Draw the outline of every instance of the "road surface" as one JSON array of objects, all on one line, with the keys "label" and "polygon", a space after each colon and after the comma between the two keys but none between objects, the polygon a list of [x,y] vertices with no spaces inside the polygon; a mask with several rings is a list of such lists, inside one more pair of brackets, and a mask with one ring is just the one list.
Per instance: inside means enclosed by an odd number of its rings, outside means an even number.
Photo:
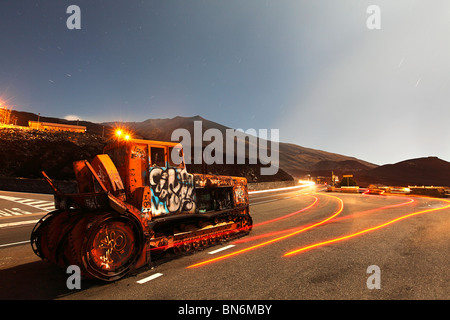
[{"label": "road surface", "polygon": [[450,204],[449,200],[397,195],[391,196],[334,193],[309,189],[250,194],[250,210],[255,225],[250,235],[196,253],[159,264],[151,268],[144,268],[135,274],[119,281],[107,284],[83,280],[80,289],[68,290],[66,283],[68,274],[47,264],[35,256],[29,244],[29,235],[36,221],[51,209],[52,196],[20,193],[0,192],[0,259],[0,299],[58,299],[180,300],[262,300],[359,299],[379,300],[392,299],[450,299]]}]

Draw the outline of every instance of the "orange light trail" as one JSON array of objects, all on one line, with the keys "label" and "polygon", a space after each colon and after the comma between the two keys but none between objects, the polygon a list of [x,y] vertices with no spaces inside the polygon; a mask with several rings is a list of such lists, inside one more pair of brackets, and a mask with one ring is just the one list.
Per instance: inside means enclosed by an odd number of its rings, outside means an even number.
[{"label": "orange light trail", "polygon": [[[404,206],[405,205],[411,204],[415,202],[415,200],[411,198],[408,199],[410,200],[401,203],[389,205],[384,206],[359,212],[349,215],[335,219],[331,222],[333,222],[339,221],[355,217],[360,215],[387,209]],[[394,196],[389,196],[392,197],[396,197]]]},{"label": "orange light trail", "polygon": [[266,224],[274,222],[290,217],[298,214],[303,212],[307,210],[313,206],[318,202],[318,198],[314,196],[311,196],[315,199],[313,203],[310,205],[302,209],[292,213],[276,218],[262,222],[253,225],[253,228],[256,227]]},{"label": "orange light trail", "polygon": [[258,190],[248,191],[249,195],[252,194],[264,193],[282,191],[291,190],[300,189],[313,186],[315,185],[315,183],[307,181],[305,182],[301,182],[304,184],[297,186],[288,187],[269,189],[262,190]]},{"label": "orange light trail", "polygon": [[234,244],[240,244],[256,240],[263,238],[266,238],[271,236],[275,236],[281,234],[295,231],[300,229],[301,228],[305,227],[306,226],[297,227],[299,226],[291,228],[282,230],[281,230],[270,232],[255,236],[249,237],[244,238],[246,239],[241,239],[231,242]]},{"label": "orange light trail", "polygon": [[[343,220],[366,214],[373,212],[402,206],[414,203],[414,199],[409,198],[409,200],[401,203],[384,206],[355,213],[350,215],[342,216],[327,222],[328,223],[332,223]],[[263,234],[251,237],[247,237],[244,239],[240,239],[233,242],[235,244],[239,244],[256,240],[264,238],[294,231],[299,229],[299,227],[294,227],[288,229],[270,232]],[[300,227],[301,228],[305,226]]]},{"label": "orange light trail", "polygon": [[[303,212],[312,207],[316,205],[319,199],[317,197],[313,196],[311,196],[315,199],[312,204],[302,209],[284,216],[273,219],[267,221],[252,225],[252,228],[269,223],[275,222],[292,216]],[[210,239],[210,236],[206,236],[204,237],[196,238],[196,239],[177,242],[173,245],[176,246],[180,246],[185,244],[194,243],[198,241]],[[162,246],[151,248],[150,251],[156,251],[158,250],[170,248],[170,246],[168,245],[162,245]],[[297,227],[295,228],[291,228],[291,229],[276,233],[274,234],[284,233],[293,230],[298,230],[299,228]],[[231,231],[226,231],[216,234],[220,236],[227,234],[228,233],[234,233]],[[244,226],[243,228],[239,228],[233,231],[242,231],[246,229]],[[238,241],[234,243],[239,243]]]},{"label": "orange light trail", "polygon": [[[370,189],[368,189],[361,194],[363,195],[370,195]],[[383,191],[380,191],[382,192],[378,194],[380,195],[384,195],[385,193],[384,189]]]},{"label": "orange light trail", "polygon": [[[234,256],[252,250],[265,246],[278,241],[283,240],[318,226],[325,223],[340,214],[343,210],[344,206],[343,201],[339,198],[332,196],[327,197],[332,197],[338,200],[340,205],[338,210],[334,214],[327,218],[319,222],[306,227],[296,231],[274,239],[243,249],[211,259],[195,264],[189,266],[186,268],[193,268],[208,264]],[[313,206],[316,202],[316,201],[308,207],[309,208]]]},{"label": "orange light trail", "polygon": [[[450,204],[445,206],[438,208],[429,209],[420,211],[405,215],[376,226],[351,234],[342,237],[336,238],[326,241],[321,242],[307,246],[288,252],[283,256],[290,256],[314,248],[338,242],[352,238],[372,231],[377,230],[392,224],[399,221],[421,214],[434,211],[442,210],[448,208],[450,208]],[[448,200],[438,199],[445,202],[450,203]]]}]

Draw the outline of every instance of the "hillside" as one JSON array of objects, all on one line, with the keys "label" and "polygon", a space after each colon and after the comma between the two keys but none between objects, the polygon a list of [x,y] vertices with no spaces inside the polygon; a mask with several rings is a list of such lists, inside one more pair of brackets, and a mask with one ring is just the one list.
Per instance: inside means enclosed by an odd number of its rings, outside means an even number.
[{"label": "hillside", "polygon": [[414,185],[419,185],[450,186],[450,162],[434,157],[422,157],[424,158],[419,158],[402,161],[394,164],[389,164],[368,170],[360,174],[357,180],[361,183],[368,183],[403,186]]},{"label": "hillside", "polygon": [[323,175],[326,171],[327,175],[331,175],[331,171],[335,171],[336,174],[340,174],[340,172],[345,172],[358,170],[375,168],[377,165],[352,157],[299,146],[297,145],[285,143],[280,143],[280,166],[292,175],[299,177],[309,174],[313,176],[318,175]]},{"label": "hillside", "polygon": [[[376,165],[351,157],[319,150],[303,147],[293,144],[280,142],[279,147],[279,170],[275,176],[264,176],[260,175],[261,164],[249,164],[248,157],[245,165],[218,165],[214,164],[207,167],[207,172],[219,174],[244,176],[252,182],[263,181],[278,181],[291,180],[295,178],[301,178],[310,173],[319,173],[328,174],[334,169],[338,175],[340,169],[349,170],[375,169]],[[23,139],[30,140],[24,143],[16,142],[18,146],[13,153],[17,153],[16,159],[21,159],[15,163],[7,163],[4,169],[0,169],[0,175],[15,175],[23,177],[39,176],[38,169],[43,167],[52,169],[59,178],[70,179],[71,162],[79,159],[84,154],[79,146],[74,147],[64,141],[52,136],[36,140],[35,137],[27,138],[21,133]],[[194,139],[194,121],[201,121],[203,133],[209,129],[218,129],[225,139],[226,130],[230,128],[215,122],[205,119],[200,116],[188,117],[176,117],[169,119],[149,119],[141,122],[111,123],[94,123],[86,121],[72,121],[40,115],[40,121],[76,125],[77,123],[86,127],[88,136],[95,136],[95,145],[87,147],[92,150],[86,153],[88,161],[93,156],[92,149],[97,151],[102,149],[97,140],[101,136],[104,146],[107,138],[112,136],[114,128],[119,125],[132,131],[134,137],[153,140],[171,141],[172,132],[177,129],[186,129]],[[13,115],[18,118],[17,125],[26,126],[30,120],[37,121],[38,115],[29,112],[13,111]],[[248,136],[239,133],[234,143],[245,142],[248,151],[250,144]],[[202,166],[192,164],[187,167],[192,172],[202,172]],[[12,160],[8,155],[3,155],[0,161],[7,162]],[[267,150],[267,154],[271,155],[270,151],[271,143],[266,141]],[[27,146],[30,151],[26,152],[19,147],[20,145]],[[56,145],[50,145],[47,140],[58,141]],[[36,151],[40,149],[45,156],[45,160],[41,160],[43,156]],[[10,146],[5,139],[2,146]],[[207,146],[211,142],[203,142],[203,147]],[[257,139],[256,145],[260,145],[261,140]],[[53,152],[55,152],[54,160],[51,160]],[[54,163],[51,167],[45,163]],[[197,153],[192,157],[200,157]],[[89,145],[85,142],[84,149]],[[46,150],[50,147],[54,150]],[[29,164],[22,166],[24,162]],[[224,140],[223,145],[227,146]],[[34,163],[30,159],[34,159]]]},{"label": "hillside", "polygon": [[[112,127],[87,121],[74,121],[57,118],[44,116],[41,115],[38,120],[42,122],[47,122],[63,124],[85,126],[88,133],[98,135],[103,135],[106,137],[112,135],[113,128]],[[17,118],[17,126],[23,126],[28,127],[28,121],[37,121],[39,116],[33,113],[13,110],[11,115]]]},{"label": "hillside", "polygon": [[[294,144],[280,142],[279,147],[279,168],[286,172],[295,178],[300,178],[316,169],[316,165],[321,162],[326,161],[330,164],[334,164],[338,166],[344,161],[349,161],[357,167],[363,166],[365,168],[374,168],[377,166],[367,162],[356,158],[328,152],[299,146]],[[209,120],[207,120],[199,116],[193,117],[177,117],[170,119],[150,119],[140,122],[127,122],[120,124],[146,139],[169,141],[171,140],[171,135],[174,130],[182,128],[188,130],[193,140],[194,135],[194,121],[202,121],[202,126],[203,132],[208,129],[212,128],[219,129],[224,138],[226,130],[230,128]],[[236,141],[244,141],[244,135],[240,135]],[[270,151],[271,142],[265,144]],[[104,125],[113,125],[113,123],[104,123]],[[333,166],[331,165],[327,169],[332,170]],[[248,147],[248,138],[245,143]],[[222,145],[226,146],[225,139]],[[210,142],[203,142],[206,145]]]},{"label": "hillside", "polygon": [[45,171],[48,175],[57,180],[67,180],[74,179],[74,174],[72,168],[72,163],[78,160],[91,159],[97,154],[102,153],[106,140],[99,135],[87,133],[48,132],[33,130],[28,131],[17,129],[2,128],[0,131],[0,151],[0,176],[7,177],[38,178],[42,178],[41,171]]},{"label": "hillside", "polygon": [[[98,154],[102,153],[104,146],[109,142],[99,134],[81,133],[53,132],[0,128],[0,171],[0,177],[42,178],[41,171],[45,171],[54,180],[71,180],[75,179],[72,167],[73,162],[79,160],[91,160]],[[293,180],[290,175],[281,170],[274,176],[260,176],[260,165],[246,165],[211,165],[206,168],[206,172],[211,173],[225,175],[242,176],[247,178],[249,182],[284,181]],[[202,165],[188,165],[188,171],[192,173],[202,173]]]},{"label": "hillside", "polygon": [[[214,164],[206,167],[207,172],[226,175],[245,176],[250,182],[277,181],[291,180],[309,174],[313,176],[331,176],[332,170],[336,175],[353,174],[361,187],[370,184],[380,184],[404,186],[411,185],[450,185],[450,163],[436,157],[429,157],[406,160],[398,163],[378,166],[356,158],[281,142],[279,146],[280,171],[274,176],[264,176],[260,174],[261,164],[248,164],[220,165]],[[87,134],[54,133],[13,129],[0,129],[0,176],[40,178],[40,171],[44,170],[55,179],[64,180],[73,179],[72,162],[83,159],[91,160],[95,155],[101,153],[108,137],[112,136],[114,127],[119,123],[94,123],[80,120],[78,124],[87,127]],[[203,132],[208,129],[218,129],[224,136],[228,127],[198,116],[193,117],[177,117],[170,119],[150,119],[140,122],[129,122],[119,124],[132,131],[134,135],[145,139],[171,141],[172,132],[176,129],[186,129],[194,137],[194,121],[202,121]],[[37,120],[36,114],[26,112],[12,111],[18,120],[17,125],[27,126],[29,120]],[[71,121],[50,117],[40,116],[41,121],[76,125],[78,121]],[[200,165],[188,165],[189,172],[201,172],[204,168]],[[235,142],[244,141],[248,148],[249,142],[245,135],[238,135]],[[271,144],[267,143],[269,153]],[[204,146],[211,142],[203,142]]]},{"label": "hillside", "polygon": [[[86,126],[87,130],[85,134],[33,131],[25,131],[18,129],[0,129],[0,149],[9,151],[0,153],[0,176],[7,177],[41,178],[41,170],[45,171],[53,178],[59,180],[69,180],[74,179],[72,167],[73,161],[84,159],[90,160],[97,154],[102,153],[103,148],[108,142],[108,137],[112,137],[115,124],[98,124],[86,121],[78,121],[79,125]],[[187,165],[188,171],[194,173],[202,173],[204,169],[209,173],[225,175],[242,176],[247,178],[249,182],[284,181],[293,181],[292,176],[280,169],[275,176],[262,176],[260,172],[261,164],[252,164],[237,165],[218,165],[214,164],[206,167],[199,165]],[[154,140],[170,141],[171,131],[166,130],[170,126],[177,128],[180,124],[176,121],[184,119],[180,117],[161,122],[154,120],[149,120],[144,123],[142,130],[144,134],[139,136],[134,129],[134,137],[141,138],[145,135],[151,135]],[[28,121],[32,120],[36,121],[39,116],[27,112],[13,111],[18,126],[28,126]],[[40,121],[74,125],[78,122],[50,117],[40,116]],[[214,123],[204,120],[203,124],[206,129],[217,127]],[[160,126],[150,126],[146,124],[156,122]],[[153,132],[146,132],[145,128],[150,128]]]}]

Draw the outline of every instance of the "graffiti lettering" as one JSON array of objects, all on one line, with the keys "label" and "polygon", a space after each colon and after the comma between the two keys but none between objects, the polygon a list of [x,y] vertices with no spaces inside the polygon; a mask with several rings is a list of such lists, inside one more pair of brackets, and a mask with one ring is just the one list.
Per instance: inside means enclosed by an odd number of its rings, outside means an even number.
[{"label": "graffiti lettering", "polygon": [[240,186],[238,186],[235,190],[235,192],[236,202],[241,203],[245,202],[245,196],[243,188]]},{"label": "graffiti lettering", "polygon": [[149,180],[152,193],[152,215],[158,215],[178,212],[181,211],[192,211],[196,208],[193,200],[194,182],[193,175],[186,172],[186,169],[167,168],[167,169],[156,167],[151,169]]}]

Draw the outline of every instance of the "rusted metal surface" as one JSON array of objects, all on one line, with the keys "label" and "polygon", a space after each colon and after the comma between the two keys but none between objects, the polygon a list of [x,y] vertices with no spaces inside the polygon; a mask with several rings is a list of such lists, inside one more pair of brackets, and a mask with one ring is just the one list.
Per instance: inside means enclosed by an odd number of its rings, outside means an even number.
[{"label": "rusted metal surface", "polygon": [[120,176],[114,164],[111,159],[108,155],[102,154],[103,155],[98,155],[92,160],[91,165],[94,171],[107,190],[111,192],[116,195],[121,193],[125,190]]}]

